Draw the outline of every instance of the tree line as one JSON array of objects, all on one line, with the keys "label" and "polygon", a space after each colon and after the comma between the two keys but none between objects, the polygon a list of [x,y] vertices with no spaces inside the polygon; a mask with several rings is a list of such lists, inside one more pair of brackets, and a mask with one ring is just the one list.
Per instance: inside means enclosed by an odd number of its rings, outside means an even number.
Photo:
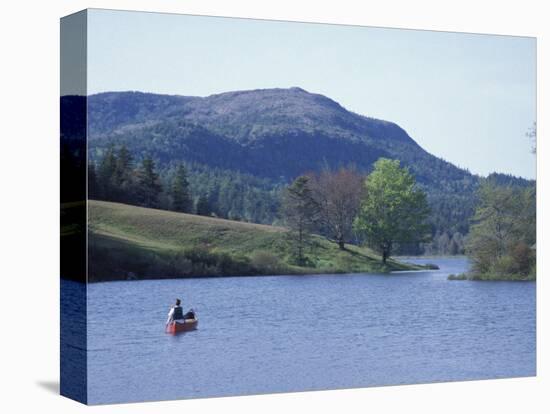
[{"label": "tree line", "polygon": [[127,203],[152,208],[161,208],[161,194],[166,193],[169,197],[170,210],[188,213],[197,211],[202,213],[205,208],[200,196],[195,202],[190,192],[189,183],[186,170],[183,164],[178,165],[169,186],[162,184],[155,162],[151,157],[146,156],[139,163],[135,163],[134,159],[126,147],[122,146],[117,150],[111,145],[98,163],[90,162],[88,166],[88,190],[90,198]]},{"label": "tree line", "polygon": [[[191,161],[162,163],[152,156],[144,155],[137,157],[123,144],[116,147],[112,145],[93,152],[88,171],[89,179],[88,194],[92,198],[204,215],[263,224],[280,225],[284,223],[282,211],[282,193],[287,184],[282,178],[278,181],[268,178],[259,177],[237,171],[213,167]],[[464,250],[464,239],[469,226],[467,217],[472,217],[475,206],[475,195],[470,195],[471,201],[462,199],[461,192],[457,189],[457,200],[450,202],[447,197],[434,195],[425,188],[425,184],[417,183],[427,194],[431,212],[428,219],[433,241],[426,243],[399,243],[396,247],[399,254],[462,254]],[[342,216],[339,223],[334,223],[325,216],[321,218],[324,232],[329,232],[329,227],[337,225],[336,233],[350,233],[342,224],[347,222]],[[331,178],[321,171],[317,178],[325,182],[318,187],[340,189],[337,181],[330,183]],[[463,211],[460,207],[465,205],[472,206]],[[458,226],[451,223],[463,223]],[[336,180],[343,177],[332,177]],[[341,239],[342,235],[334,238]]]},{"label": "tree line", "polygon": [[90,198],[188,213],[267,224],[271,224],[278,211],[281,185],[275,185],[269,181],[236,172],[205,167],[195,163],[172,163],[165,168],[159,168],[155,160],[148,155],[138,160],[132,156],[125,145],[119,147],[111,146],[88,163],[88,192]]},{"label": "tree line", "polygon": [[465,246],[466,238],[462,233],[458,232],[451,233],[446,231],[441,232],[437,231],[433,237],[431,243],[424,243],[421,249],[425,255],[461,255],[465,254]]}]

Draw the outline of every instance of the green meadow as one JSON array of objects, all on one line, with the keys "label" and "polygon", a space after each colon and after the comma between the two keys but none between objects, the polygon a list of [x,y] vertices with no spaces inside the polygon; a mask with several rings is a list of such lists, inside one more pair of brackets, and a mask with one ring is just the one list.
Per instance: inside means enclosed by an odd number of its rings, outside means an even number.
[{"label": "green meadow", "polygon": [[413,270],[422,268],[389,259],[384,266],[380,256],[369,249],[351,245],[341,250],[336,243],[313,234],[305,250],[306,263],[301,266],[296,265],[288,230],[282,227],[263,225],[133,206],[112,202],[90,201],[88,207],[88,237],[89,257],[88,280],[93,281],[194,277],[299,274],[390,272],[396,270]]}]

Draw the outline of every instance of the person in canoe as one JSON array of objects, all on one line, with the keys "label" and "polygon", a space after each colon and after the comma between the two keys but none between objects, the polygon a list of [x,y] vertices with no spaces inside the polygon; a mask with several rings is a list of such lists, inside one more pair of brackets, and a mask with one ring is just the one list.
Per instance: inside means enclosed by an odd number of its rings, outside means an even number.
[{"label": "person in canoe", "polygon": [[181,301],[180,299],[176,299],[175,305],[171,308],[169,312],[168,317],[166,324],[167,325],[175,321],[179,321],[184,322],[185,317],[184,319],[183,309],[181,306]]},{"label": "person in canoe", "polygon": [[166,323],[167,326],[173,322],[177,322],[184,323],[186,319],[195,319],[195,314],[192,309],[184,315],[183,310],[181,306],[181,299],[176,299],[175,305],[170,309]]}]

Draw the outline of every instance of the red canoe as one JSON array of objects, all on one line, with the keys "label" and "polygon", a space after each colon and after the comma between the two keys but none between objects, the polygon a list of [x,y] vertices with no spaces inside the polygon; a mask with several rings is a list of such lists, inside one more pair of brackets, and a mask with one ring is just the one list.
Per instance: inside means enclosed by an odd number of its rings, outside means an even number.
[{"label": "red canoe", "polygon": [[198,324],[198,319],[186,319],[184,323],[180,322],[173,322],[168,325],[166,329],[166,332],[171,334],[175,334],[180,332],[184,332],[194,330],[197,328]]}]

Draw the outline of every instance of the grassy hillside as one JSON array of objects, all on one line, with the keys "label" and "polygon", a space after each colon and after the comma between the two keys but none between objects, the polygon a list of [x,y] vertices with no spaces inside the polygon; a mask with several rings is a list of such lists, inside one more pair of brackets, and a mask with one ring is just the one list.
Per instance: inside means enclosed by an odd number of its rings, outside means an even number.
[{"label": "grassy hillside", "polygon": [[150,209],[110,202],[89,201],[89,281],[128,279],[242,275],[374,272],[414,269],[411,265],[390,261],[384,268],[379,257],[370,250],[349,245],[343,252],[336,244],[317,236],[313,237],[312,244],[307,253],[309,267],[299,267],[293,264],[291,246],[284,228]]}]

